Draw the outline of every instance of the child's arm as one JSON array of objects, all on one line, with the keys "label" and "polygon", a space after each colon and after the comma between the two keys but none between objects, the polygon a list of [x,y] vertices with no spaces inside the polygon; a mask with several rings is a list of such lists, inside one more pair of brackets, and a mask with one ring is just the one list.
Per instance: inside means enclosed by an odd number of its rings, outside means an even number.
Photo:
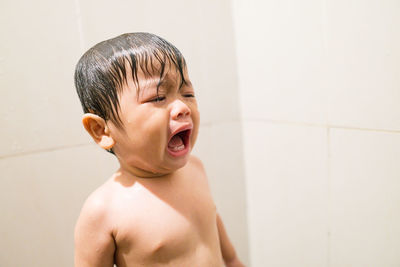
[{"label": "child's arm", "polygon": [[245,266],[238,258],[234,248],[232,244],[229,239],[223,223],[218,213],[217,216],[217,224],[219,235],[221,250],[224,261],[226,266],[229,267],[243,267]]},{"label": "child's arm", "polygon": [[81,213],[75,228],[75,267],[112,267],[114,264],[114,254],[115,248],[114,239],[108,225],[106,213],[105,209],[101,202],[93,201],[87,201],[82,209]]}]

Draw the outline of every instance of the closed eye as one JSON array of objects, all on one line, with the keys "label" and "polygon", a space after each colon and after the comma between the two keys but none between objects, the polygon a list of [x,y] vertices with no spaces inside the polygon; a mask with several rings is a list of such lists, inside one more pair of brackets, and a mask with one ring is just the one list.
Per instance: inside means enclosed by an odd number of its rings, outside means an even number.
[{"label": "closed eye", "polygon": [[193,97],[194,99],[195,95],[193,94],[183,94],[184,97]]},{"label": "closed eye", "polygon": [[166,99],[164,96],[159,96],[153,99],[149,100],[149,102],[160,102]]}]

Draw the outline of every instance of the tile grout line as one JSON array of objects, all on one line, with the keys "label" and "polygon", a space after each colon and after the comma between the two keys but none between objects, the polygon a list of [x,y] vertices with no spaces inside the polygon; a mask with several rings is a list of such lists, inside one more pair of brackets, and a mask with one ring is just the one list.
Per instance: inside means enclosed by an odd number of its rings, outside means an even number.
[{"label": "tile grout line", "polygon": [[[330,118],[326,118],[325,125],[326,123],[326,142],[327,148],[326,153],[326,191],[327,189],[326,204],[325,202],[327,212],[326,217],[326,267],[331,267],[331,127],[328,122]],[[328,68],[327,50],[328,39],[327,24],[328,17],[327,12],[327,4],[326,0],[321,1],[321,26],[323,54],[324,74],[325,75],[330,72],[326,69]],[[328,102],[329,96],[329,91],[326,96]]]},{"label": "tile grout line", "polygon": [[247,153],[246,148],[246,139],[245,132],[243,126],[242,120],[238,120],[241,139],[241,155],[243,170],[243,174],[244,178],[243,178],[245,193],[245,208],[246,224],[247,240],[245,241],[247,246],[247,256],[248,264],[251,265],[252,258],[251,253],[252,244],[251,239],[252,235],[250,229],[250,216],[249,193],[249,177],[247,174],[247,162],[246,158]]},{"label": "tile grout line", "polygon": [[284,124],[297,125],[302,126],[317,127],[324,128],[328,127],[331,129],[342,129],[349,130],[368,131],[376,132],[395,133],[400,133],[400,130],[378,129],[370,128],[354,127],[341,125],[327,124],[311,123],[303,122],[287,121],[283,120],[265,119],[244,119],[243,122],[259,122],[263,123],[268,122],[266,123]]},{"label": "tile grout line", "polygon": [[18,153],[3,155],[0,156],[0,160],[9,158],[27,156],[42,153],[50,152],[68,149],[70,148],[83,147],[93,145],[90,143],[81,143],[83,144],[67,145],[63,146],[46,148],[42,149],[35,150],[22,152]]},{"label": "tile grout line", "polygon": [[339,129],[354,130],[363,131],[376,132],[393,133],[400,133],[400,130],[396,130],[382,129],[366,128],[356,127],[347,126],[333,125],[326,125],[330,128]]},{"label": "tile grout line", "polygon": [[327,267],[331,267],[331,144],[330,131],[331,131],[330,127],[327,127]]},{"label": "tile grout line", "polygon": [[84,38],[82,22],[82,18],[81,11],[80,7],[79,0],[76,0],[74,1],[75,5],[75,12],[77,25],[79,38],[80,46],[81,53],[83,53],[85,45]]}]

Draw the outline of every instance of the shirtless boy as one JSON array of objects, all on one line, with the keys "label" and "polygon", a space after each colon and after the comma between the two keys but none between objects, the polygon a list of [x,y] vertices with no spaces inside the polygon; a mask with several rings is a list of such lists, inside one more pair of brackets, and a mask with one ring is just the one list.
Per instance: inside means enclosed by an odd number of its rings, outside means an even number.
[{"label": "shirtless boy", "polygon": [[202,267],[243,266],[228,238],[211,196],[204,168],[200,160],[190,154],[196,140],[199,126],[199,114],[193,88],[189,78],[185,61],[180,52],[171,44],[159,37],[148,33],[134,33],[122,35],[95,45],[84,54],[76,66],[75,84],[85,113],[82,120],[85,128],[97,144],[117,157],[120,167],[114,175],[89,196],[83,207],[75,229],[75,267],[111,267],[115,264],[119,267],[147,266]]}]

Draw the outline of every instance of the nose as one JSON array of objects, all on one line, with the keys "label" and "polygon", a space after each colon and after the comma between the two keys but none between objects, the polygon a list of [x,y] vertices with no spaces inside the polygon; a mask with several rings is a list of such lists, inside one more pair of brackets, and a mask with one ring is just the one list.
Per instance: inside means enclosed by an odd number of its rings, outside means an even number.
[{"label": "nose", "polygon": [[178,99],[172,103],[171,115],[172,119],[176,120],[187,117],[188,116],[191,114],[191,110],[190,109],[185,103]]}]

